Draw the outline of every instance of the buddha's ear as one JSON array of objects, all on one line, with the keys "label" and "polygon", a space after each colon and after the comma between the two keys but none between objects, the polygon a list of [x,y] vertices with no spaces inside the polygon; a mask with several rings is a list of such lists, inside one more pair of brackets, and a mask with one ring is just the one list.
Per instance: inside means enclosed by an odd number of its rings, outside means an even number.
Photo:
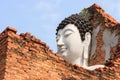
[{"label": "buddha's ear", "polygon": [[83,42],[83,47],[84,55],[83,53],[84,60],[83,64],[84,66],[88,66],[89,53],[89,46],[91,42],[91,36],[90,32],[86,32],[85,35],[85,40]]},{"label": "buddha's ear", "polygon": [[85,35],[84,46],[89,46],[91,41],[91,36],[90,32],[86,32]]}]

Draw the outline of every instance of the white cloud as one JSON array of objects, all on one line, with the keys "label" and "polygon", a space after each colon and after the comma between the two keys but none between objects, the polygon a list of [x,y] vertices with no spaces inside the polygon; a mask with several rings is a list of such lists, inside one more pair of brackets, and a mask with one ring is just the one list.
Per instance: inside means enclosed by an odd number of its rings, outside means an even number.
[{"label": "white cloud", "polygon": [[53,23],[59,20],[61,16],[61,14],[56,12],[57,13],[53,12],[52,13],[46,14],[41,15],[41,19],[46,20],[50,21],[48,22],[53,22]]},{"label": "white cloud", "polygon": [[50,9],[51,8],[51,4],[50,4],[46,2],[41,1],[35,5],[35,8],[42,10],[46,9]]},{"label": "white cloud", "polygon": [[49,10],[54,8],[58,6],[61,2],[61,0],[54,0],[48,1],[42,0],[40,1],[35,4],[35,8],[42,10]]},{"label": "white cloud", "polygon": [[58,20],[61,16],[60,14],[52,14],[50,15],[52,22],[53,20],[53,22]]}]

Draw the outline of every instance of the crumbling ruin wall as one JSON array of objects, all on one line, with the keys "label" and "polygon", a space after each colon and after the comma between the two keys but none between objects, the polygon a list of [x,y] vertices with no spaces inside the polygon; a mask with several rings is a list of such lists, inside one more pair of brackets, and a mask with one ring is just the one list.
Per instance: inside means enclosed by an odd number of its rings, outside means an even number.
[{"label": "crumbling ruin wall", "polygon": [[[59,54],[54,54],[45,43],[31,35],[29,32],[25,33],[26,34],[22,33],[19,35],[17,34],[17,30],[11,27],[7,27],[0,35],[0,80],[120,80],[120,42],[118,39],[118,44],[114,46],[110,52],[111,56],[110,59],[105,62],[104,63],[104,58],[105,52],[101,50],[103,43],[102,35],[106,28],[110,28],[110,31],[114,29],[118,32],[114,34],[119,34],[120,30],[119,29],[119,23],[109,17],[105,17],[107,14],[100,13],[104,11],[99,7],[100,6],[94,5],[89,8],[87,9],[91,11],[93,10],[94,14],[92,12],[91,15],[93,17],[88,16],[88,14],[86,18],[90,20],[92,24],[94,21],[95,33],[99,34],[94,37],[95,38],[97,38],[97,46],[98,46],[95,51],[97,52],[95,58],[91,58],[89,64],[89,65],[100,64],[105,64],[105,66],[104,68],[100,68],[93,71],[90,71],[83,68],[77,65],[73,65],[67,62],[60,57]],[[99,20],[104,22],[104,21],[108,20],[111,25],[107,27],[108,23],[105,25],[106,22],[102,24],[100,24]],[[96,17],[96,16],[98,13],[100,17]],[[102,26],[102,28],[101,28],[97,26]]]},{"label": "crumbling ruin wall", "polygon": [[[2,34],[3,43],[1,46],[1,51],[4,50],[5,57],[1,56],[0,55],[2,64],[0,64],[2,70],[0,75],[0,79],[11,80],[49,80],[72,80],[101,80],[120,79],[120,70],[119,72],[120,66],[120,57],[119,50],[120,48],[118,48],[118,51],[111,60],[109,60],[104,64],[107,65],[103,68],[100,68],[93,71],[90,71],[83,68],[79,66],[75,65],[73,65],[63,60],[59,55],[60,54],[54,54],[45,43],[41,41],[33,36],[30,35],[30,33],[20,34],[21,35],[16,34],[16,29],[10,27],[6,27],[8,28],[0,34]],[[6,46],[7,47],[2,46],[4,43]]]},{"label": "crumbling ruin wall", "polygon": [[0,80],[3,80],[5,75],[5,70],[6,62],[6,58],[7,46],[7,42],[6,38],[7,40],[7,36],[4,32],[0,34]]},{"label": "crumbling ruin wall", "polygon": [[[1,62],[2,64],[0,66],[2,71],[0,75],[1,80],[2,79],[9,80],[51,80],[68,79],[82,79],[91,78],[91,80],[92,80],[92,76],[94,78],[98,78],[94,76],[89,74],[89,71],[86,70],[82,68],[78,68],[80,67],[75,65],[73,66],[72,64],[68,63],[61,58],[58,54],[54,54],[45,43],[36,38],[29,33],[28,32],[24,34],[25,33],[19,34],[21,35],[16,34],[17,30],[11,27],[7,27],[1,34],[1,39],[3,39],[2,44],[0,44],[1,48],[1,51],[5,50],[4,55],[5,55],[4,58],[2,54],[0,57],[1,57]],[[3,45],[4,43],[5,47]]]},{"label": "crumbling ruin wall", "polygon": [[119,26],[120,28],[120,23],[119,23],[113,18],[108,14],[99,6],[96,4],[94,4],[88,8],[83,9],[80,13],[80,15],[84,17],[86,19],[90,21],[93,27],[92,43],[92,47],[91,49],[90,56],[89,65],[104,64],[106,61],[107,60],[111,57],[112,54],[116,53],[117,45],[119,41],[120,43],[120,36],[119,32],[120,30]]}]

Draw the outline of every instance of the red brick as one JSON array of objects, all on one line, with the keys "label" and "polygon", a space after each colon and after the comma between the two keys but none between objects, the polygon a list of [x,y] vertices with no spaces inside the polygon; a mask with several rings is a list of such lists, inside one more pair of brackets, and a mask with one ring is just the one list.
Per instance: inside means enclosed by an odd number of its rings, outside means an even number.
[{"label": "red brick", "polygon": [[15,33],[18,31],[14,28],[10,26],[9,25],[6,29],[6,31],[11,31]]},{"label": "red brick", "polygon": [[[13,28],[9,27],[2,33],[0,35],[0,59],[0,80],[3,80],[3,78],[6,80],[15,80],[13,79],[20,80],[64,80],[72,79],[81,80],[114,80],[112,79],[120,80],[120,77],[118,77],[120,74],[120,50],[119,43],[117,48],[112,50],[114,50],[112,54],[111,60],[109,60],[104,64],[108,64],[103,68],[99,68],[93,71],[90,71],[83,68],[77,65],[73,65],[67,62],[61,58],[59,54],[54,54],[52,50],[49,49],[45,42],[43,42],[39,39],[33,36],[28,32],[25,35],[24,33],[19,35],[16,34],[17,30]],[[101,7],[95,4],[94,5],[88,8],[87,9],[91,11],[92,9],[94,12],[94,14],[91,14],[91,15],[93,19],[89,21],[95,26],[97,25],[97,21],[103,22],[104,23],[102,28],[110,28],[112,29],[120,24],[116,21],[110,16],[104,12]],[[97,38],[98,42],[97,47],[98,45],[96,52],[97,52],[96,59],[92,59],[93,63],[95,64],[101,63],[104,58],[103,58],[105,53],[101,50],[101,46],[103,45],[102,39],[102,35],[103,31],[101,30],[98,34]],[[20,42],[22,45],[24,42],[24,46],[20,46]],[[96,17],[97,15],[97,19]],[[109,21],[109,25],[108,23]]]}]

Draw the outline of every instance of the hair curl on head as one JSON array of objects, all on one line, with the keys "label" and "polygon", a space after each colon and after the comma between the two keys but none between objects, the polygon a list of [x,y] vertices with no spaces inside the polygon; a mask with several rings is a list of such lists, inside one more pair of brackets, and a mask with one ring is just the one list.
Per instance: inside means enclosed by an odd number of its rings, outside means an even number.
[{"label": "hair curl on head", "polygon": [[73,25],[77,26],[78,29],[81,36],[82,41],[86,40],[85,39],[85,34],[86,32],[90,32],[92,36],[92,31],[93,29],[89,22],[83,18],[78,14],[74,14],[70,16],[69,17],[64,19],[59,25],[56,30],[57,31],[56,34],[57,36],[59,29],[63,29],[67,24],[75,24]]}]

